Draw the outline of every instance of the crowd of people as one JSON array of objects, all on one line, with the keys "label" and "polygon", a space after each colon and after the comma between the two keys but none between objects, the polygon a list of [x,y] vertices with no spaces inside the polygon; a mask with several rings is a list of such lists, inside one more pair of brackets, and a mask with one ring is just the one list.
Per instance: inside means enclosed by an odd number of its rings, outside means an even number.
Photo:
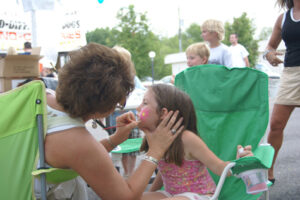
[{"label": "crowd of people", "polygon": [[[74,169],[80,176],[69,183],[71,187],[82,188],[79,192],[66,192],[63,198],[82,199],[87,199],[87,193],[85,188],[88,184],[101,199],[145,199],[209,199],[215,191],[216,187],[207,169],[220,176],[228,162],[220,159],[209,149],[198,134],[195,109],[189,96],[175,87],[163,84],[155,84],[149,87],[139,107],[135,110],[127,112],[120,112],[125,106],[127,98],[134,89],[135,68],[129,51],[121,47],[110,48],[96,43],[90,43],[85,46],[69,53],[70,60],[59,70],[57,90],[47,90],[48,127],[45,139],[45,157],[48,167]],[[277,56],[281,54],[276,51],[281,39],[285,42],[287,48],[284,61],[284,67],[279,90],[272,114],[268,142],[276,149],[272,167],[269,171],[269,180],[275,183],[274,166],[278,153],[283,141],[283,131],[294,108],[300,106],[300,27],[300,0],[276,0],[281,8],[287,8],[287,11],[280,15],[275,23],[271,37],[265,51],[264,56],[271,65],[276,66],[283,62]],[[186,50],[187,63],[188,67],[207,64],[216,64],[228,67],[249,67],[248,52],[243,45],[238,43],[238,35],[234,33],[230,35],[231,46],[229,47],[222,43],[225,32],[222,22],[210,18],[201,25],[203,42],[191,44]],[[144,153],[141,163],[135,168],[135,154],[124,155],[124,162],[132,166],[127,169],[124,163],[125,177],[121,176],[114,166],[109,154],[115,147],[134,135],[137,130],[143,131],[145,135],[140,151]],[[85,123],[89,120],[101,119],[114,115],[116,127],[113,134],[98,142],[85,128]],[[238,146],[237,149],[245,149],[242,153],[237,150],[237,157],[252,156],[251,146]],[[47,190],[52,199],[56,199],[55,192],[57,185],[47,184]],[[158,172],[155,179],[147,193],[146,188],[156,168]],[[25,43],[24,48],[24,54],[30,54],[31,44]],[[15,50],[9,49],[10,54],[16,54]],[[34,193],[39,197],[38,188]],[[40,183],[36,181],[36,189]],[[50,75],[45,72],[44,76]],[[161,190],[162,185],[165,189]]]}]

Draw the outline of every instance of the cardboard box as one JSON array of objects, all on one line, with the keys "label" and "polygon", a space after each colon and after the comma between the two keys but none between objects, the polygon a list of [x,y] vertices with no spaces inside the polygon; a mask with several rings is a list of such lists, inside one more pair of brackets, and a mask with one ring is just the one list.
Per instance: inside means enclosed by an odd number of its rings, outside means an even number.
[{"label": "cardboard box", "polygon": [[26,78],[6,78],[0,77],[0,93],[5,92],[9,90],[13,89],[17,87],[19,83],[21,83],[26,80],[28,79]]},{"label": "cardboard box", "polygon": [[40,76],[39,67],[39,60],[43,57],[39,55],[7,55],[6,57],[0,60],[0,77],[20,78],[29,77],[38,77]]}]

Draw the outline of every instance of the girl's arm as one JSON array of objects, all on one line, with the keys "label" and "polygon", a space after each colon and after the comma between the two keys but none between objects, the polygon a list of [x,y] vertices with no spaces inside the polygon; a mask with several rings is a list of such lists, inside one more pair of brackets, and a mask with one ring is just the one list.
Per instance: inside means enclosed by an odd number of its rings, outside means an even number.
[{"label": "girl's arm", "polygon": [[[225,162],[217,157],[207,146],[201,138],[197,135],[189,131],[185,131],[182,137],[183,142],[185,151],[191,159],[196,159],[200,161],[208,168],[214,173],[220,176],[222,173],[225,167],[229,162]],[[241,147],[242,149],[242,145],[238,145],[237,150],[237,158],[243,157],[246,156],[253,156],[252,152],[251,151],[251,146],[247,146],[245,147],[243,152],[238,152]]]},{"label": "girl's arm", "polygon": [[182,140],[184,145],[184,149],[187,155],[185,155],[191,158],[189,159],[195,159],[200,161],[208,168],[214,173],[220,176],[227,163],[218,158],[207,146],[204,142],[199,136],[195,134],[190,131],[185,131],[182,135]]},{"label": "girl's arm", "polygon": [[156,175],[156,176],[150,188],[149,192],[153,192],[161,189],[163,185],[163,183],[162,178],[160,173],[159,171]]}]

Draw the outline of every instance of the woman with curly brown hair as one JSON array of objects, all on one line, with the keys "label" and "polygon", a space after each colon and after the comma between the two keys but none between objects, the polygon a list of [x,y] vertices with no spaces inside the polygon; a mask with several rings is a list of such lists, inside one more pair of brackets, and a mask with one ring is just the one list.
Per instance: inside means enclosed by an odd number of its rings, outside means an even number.
[{"label": "woman with curly brown hair", "polygon": [[[134,87],[134,72],[133,63],[129,60],[121,56],[117,51],[99,44],[91,43],[78,50],[70,53],[70,60],[59,72],[58,83],[56,94],[51,92],[47,94],[48,113],[47,120],[48,124],[45,142],[45,158],[48,165],[58,168],[70,168],[76,171],[98,195],[102,199],[119,199],[126,200],[139,199],[146,187],[156,167],[152,160],[157,160],[161,159],[167,149],[182,129],[176,119],[178,112],[174,112],[170,111],[167,118],[160,125],[157,129],[146,135],[149,141],[150,149],[147,154],[147,159],[143,160],[135,172],[125,181],[114,166],[108,153],[115,147],[127,139],[132,129],[136,127],[139,123],[131,112],[124,114],[116,119],[117,128],[115,133],[109,137],[98,142],[94,138],[85,128],[85,122],[91,119],[97,119],[104,118],[111,114],[116,108],[124,108],[127,97]],[[171,129],[177,129],[176,134],[171,133]]]}]

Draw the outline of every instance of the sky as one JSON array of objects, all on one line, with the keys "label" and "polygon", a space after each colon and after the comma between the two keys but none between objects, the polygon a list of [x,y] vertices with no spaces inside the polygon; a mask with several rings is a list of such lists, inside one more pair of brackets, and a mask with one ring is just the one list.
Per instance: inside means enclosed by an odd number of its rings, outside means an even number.
[{"label": "sky", "polygon": [[257,33],[258,35],[263,27],[273,27],[274,23],[281,12],[284,12],[275,5],[276,0],[211,0],[207,1],[201,0],[153,0],[149,1],[143,0],[105,0],[101,3],[96,0],[86,0],[78,2],[78,5],[73,5],[79,8],[82,16],[82,21],[88,31],[94,30],[96,28],[103,28],[116,26],[118,21],[116,17],[118,10],[122,7],[127,7],[131,4],[134,5],[136,12],[146,12],[149,22],[151,30],[157,34],[170,37],[178,33],[179,23],[179,15],[183,22],[182,30],[188,28],[190,24],[195,23],[200,25],[207,19],[216,19],[222,21],[223,23],[228,22],[232,23],[234,18],[237,18],[241,16],[243,12],[247,13],[248,18],[252,19],[254,25],[257,29]]},{"label": "sky", "polygon": [[[178,33],[179,25],[179,16],[183,23],[181,27],[183,31],[189,27],[193,23],[200,25],[207,19],[216,19],[222,21],[223,23],[228,22],[232,23],[234,18],[237,18],[241,16],[243,12],[246,12],[248,17],[253,20],[253,25],[257,28],[256,35],[260,33],[261,29],[265,27],[273,27],[274,24],[279,14],[283,12],[275,4],[276,0],[192,0],[115,0],[31,0],[40,2],[55,1],[57,6],[63,4],[63,7],[71,9],[78,10],[80,14],[82,27],[87,31],[91,31],[97,28],[111,28],[117,25],[118,21],[116,17],[119,10],[123,7],[127,7],[130,5],[134,5],[136,12],[146,13],[151,30],[158,35],[171,37]],[[1,4],[7,6],[1,8],[6,10],[9,4],[15,5],[18,1],[20,5],[24,1],[32,1],[30,0],[0,0]],[[53,23],[58,20],[55,15],[48,14],[47,17],[43,17],[42,21],[47,21],[47,23]]]},{"label": "sky", "polygon": [[[283,11],[278,8],[275,4],[276,0],[185,0],[153,0],[149,1],[145,0],[32,0],[39,2],[55,1],[55,9],[74,10],[79,11],[81,23],[80,24],[84,31],[91,31],[97,28],[115,27],[118,24],[117,13],[122,7],[127,7],[134,4],[134,10],[139,13],[146,13],[150,28],[155,34],[166,37],[172,37],[178,33],[179,25],[179,17],[183,21],[181,29],[184,31],[193,23],[200,25],[207,19],[216,19],[222,21],[223,23],[228,22],[232,23],[234,18],[240,17],[246,11],[248,18],[253,19],[253,24],[256,29],[255,37],[257,38],[262,28],[267,27],[273,27],[277,18]],[[37,13],[36,23],[38,39],[38,46],[43,46],[42,51],[44,55],[51,55],[51,60],[56,60],[57,45],[52,41],[56,41],[59,33],[55,28],[62,22],[61,16],[52,11],[41,11]],[[20,5],[24,2],[29,0],[0,0],[1,5],[6,5],[0,7],[0,11],[11,9],[23,13],[23,9],[19,6],[16,10],[16,2]],[[31,22],[30,13],[26,11],[25,16]],[[97,1],[103,1],[101,4]]]}]

